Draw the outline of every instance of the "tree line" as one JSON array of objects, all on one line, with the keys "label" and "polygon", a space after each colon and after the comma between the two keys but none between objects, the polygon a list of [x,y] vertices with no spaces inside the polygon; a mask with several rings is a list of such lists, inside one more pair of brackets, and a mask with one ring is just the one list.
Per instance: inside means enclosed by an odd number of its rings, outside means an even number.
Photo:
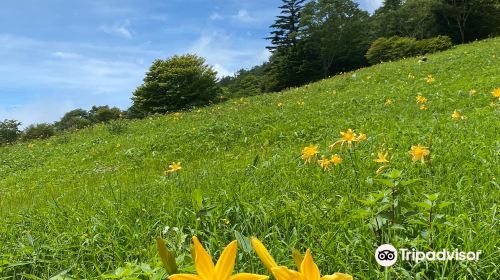
[{"label": "tree line", "polygon": [[226,92],[236,97],[278,91],[291,87],[295,87],[314,81],[384,61],[392,60],[444,50],[454,44],[460,44],[500,34],[500,2],[496,0],[385,0],[382,6],[371,15],[362,9],[352,0],[283,0],[280,12],[271,28],[270,45],[271,56],[268,61],[249,70],[240,70],[233,76],[223,78],[220,82]]},{"label": "tree line", "polygon": [[131,107],[124,111],[106,106],[93,106],[90,111],[78,109],[67,112],[58,122],[32,125],[21,131],[19,122],[12,120],[0,121],[0,145],[12,143],[20,139],[25,140],[47,138],[59,132],[80,129],[93,124],[107,122],[121,118],[141,118],[153,114],[162,114],[209,105],[226,99],[279,91],[287,88],[299,86],[343,72],[354,70],[372,64],[444,50],[455,44],[459,44],[500,34],[500,2],[496,0],[386,0],[372,15],[363,10],[352,0],[282,0],[282,5],[268,37],[271,55],[267,62],[249,69],[241,69],[233,75],[217,79],[217,72],[206,63],[205,59],[193,54],[176,55],[167,59],[156,59],[148,70],[142,83],[133,93]]},{"label": "tree line", "polygon": [[93,106],[90,110],[78,109],[72,110],[64,114],[64,115],[60,120],[53,123],[42,123],[29,125],[25,129],[21,129],[22,122],[14,120],[8,120],[0,121],[0,145],[12,144],[18,141],[26,141],[36,139],[45,139],[53,136],[59,133],[81,129],[97,123],[104,123],[124,117],[125,112],[116,107],[110,107],[106,105],[104,106]]}]

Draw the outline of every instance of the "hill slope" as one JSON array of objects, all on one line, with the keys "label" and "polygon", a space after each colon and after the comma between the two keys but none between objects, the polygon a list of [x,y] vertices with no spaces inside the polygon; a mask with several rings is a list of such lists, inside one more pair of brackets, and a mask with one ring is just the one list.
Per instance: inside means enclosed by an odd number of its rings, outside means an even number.
[{"label": "hill slope", "polygon": [[[427,62],[419,63],[414,59],[378,65],[284,92],[253,97],[182,113],[98,126],[48,140],[0,148],[0,241],[0,276],[13,276],[16,280],[33,274],[44,279],[62,272],[80,278],[92,278],[133,261],[159,264],[153,238],[161,235],[178,251],[181,268],[190,265],[188,236],[197,234],[213,255],[235,237],[235,231],[243,235],[260,237],[280,264],[292,265],[290,250],[295,247],[303,251],[310,247],[323,274],[339,271],[352,274],[359,279],[380,279],[385,274],[373,257],[375,247],[384,243],[426,251],[458,248],[467,251],[483,250],[479,262],[400,262],[388,271],[388,275],[401,278],[430,279],[446,276],[450,279],[498,279],[500,275],[500,230],[498,208],[500,189],[495,177],[499,175],[499,102],[489,93],[500,86],[500,37],[459,47],[449,51],[429,56]],[[319,145],[320,154],[332,156],[327,147],[340,137],[339,131],[350,129],[367,134],[367,140],[356,143],[354,150],[334,150],[344,161],[324,172],[315,159],[305,165],[300,157],[303,148],[312,144]],[[399,184],[394,195],[389,186],[392,180],[375,173],[381,165],[373,162],[379,151],[389,152],[389,161],[384,170],[400,170],[403,174],[394,181],[407,181],[408,185]],[[236,269],[265,273],[255,254],[241,249]],[[431,148],[431,163],[413,163],[408,151],[418,143]],[[181,162],[183,169],[164,178],[163,171],[172,161]],[[422,111],[415,99],[419,94],[428,99]],[[458,110],[464,118],[452,119],[453,110]],[[432,204],[425,204],[429,194]],[[427,83],[428,74],[435,80]]]}]

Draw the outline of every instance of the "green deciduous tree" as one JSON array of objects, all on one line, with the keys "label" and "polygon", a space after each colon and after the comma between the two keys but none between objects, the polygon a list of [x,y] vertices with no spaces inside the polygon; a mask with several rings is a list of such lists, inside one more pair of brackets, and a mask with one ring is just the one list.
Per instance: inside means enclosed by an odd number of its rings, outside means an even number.
[{"label": "green deciduous tree", "polygon": [[15,142],[16,141],[17,141],[21,134],[21,132],[19,128],[21,124],[21,123],[15,120],[9,120],[5,120],[0,122],[0,145],[10,144]]},{"label": "green deciduous tree", "polygon": [[89,112],[90,117],[93,122],[107,122],[113,120],[118,119],[122,116],[122,112],[119,108],[115,107],[110,108],[108,105],[104,105],[106,106],[93,106]]},{"label": "green deciduous tree", "polygon": [[500,2],[497,0],[441,0],[439,6],[434,10],[438,20],[440,31],[453,38],[455,42],[460,43],[468,42],[476,39],[480,39],[500,34]]},{"label": "green deciduous tree", "polygon": [[369,14],[359,9],[357,4],[350,0],[316,0],[308,3],[304,8],[302,22],[305,31],[304,40],[309,41],[309,46],[316,47],[319,56],[320,66],[324,77],[343,71],[348,71],[366,65],[366,61],[364,56],[371,40],[369,30]]},{"label": "green deciduous tree", "polygon": [[43,123],[39,124],[34,124],[27,127],[23,132],[22,139],[24,140],[41,139],[45,139],[55,135],[55,128],[53,124]]},{"label": "green deciduous tree", "polygon": [[83,109],[76,109],[66,113],[61,119],[61,120],[55,123],[56,128],[59,130],[70,130],[81,129],[88,126],[92,124],[91,117],[89,112]]},{"label": "green deciduous tree", "polygon": [[144,83],[135,90],[132,98],[134,108],[146,114],[165,113],[188,108],[207,105],[216,100],[221,92],[220,88],[217,83],[216,73],[213,68],[205,63],[205,59],[191,54],[186,55],[174,56],[166,60],[156,59],[144,78]]}]

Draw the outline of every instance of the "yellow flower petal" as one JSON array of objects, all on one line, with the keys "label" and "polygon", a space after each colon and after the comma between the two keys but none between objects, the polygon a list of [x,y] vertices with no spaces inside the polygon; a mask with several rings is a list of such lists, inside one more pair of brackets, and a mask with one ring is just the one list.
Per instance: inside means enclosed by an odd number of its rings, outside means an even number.
[{"label": "yellow flower petal", "polygon": [[168,279],[173,280],[201,280],[201,279],[198,275],[188,274],[176,274],[169,276]]},{"label": "yellow flower petal", "polygon": [[251,242],[252,246],[263,263],[267,269],[271,271],[272,268],[278,266],[273,258],[263,244],[257,238],[253,237],[252,239],[251,237]]},{"label": "yellow flower petal", "polygon": [[301,254],[297,249],[293,249],[292,253],[292,257],[294,261],[294,262],[299,270],[300,270],[301,264],[303,260],[303,256]]},{"label": "yellow flower petal", "polygon": [[269,277],[265,275],[261,275],[248,273],[239,273],[230,277],[230,280],[264,280],[269,278]]},{"label": "yellow flower petal", "polygon": [[192,239],[194,245],[195,257],[195,266],[196,270],[200,277],[204,280],[211,280],[215,270],[213,262],[211,257],[206,251],[201,244],[195,235]]},{"label": "yellow flower petal", "polygon": [[237,242],[236,240],[227,245],[222,253],[215,267],[215,274],[217,280],[224,280],[229,279],[233,272],[234,268],[237,250]]},{"label": "yellow flower petal", "polygon": [[286,267],[282,266],[278,266],[280,267],[276,267],[272,268],[272,272],[274,277],[278,280],[303,280],[302,277],[302,276],[299,272],[291,270]]},{"label": "yellow flower petal", "polygon": [[335,273],[332,275],[326,275],[321,278],[321,280],[353,280],[353,277],[350,275],[342,273]]},{"label": "yellow flower petal", "polygon": [[320,274],[319,270],[317,266],[314,262],[309,249],[306,252],[304,259],[302,262],[300,270],[304,277],[304,280],[319,280],[320,278]]}]

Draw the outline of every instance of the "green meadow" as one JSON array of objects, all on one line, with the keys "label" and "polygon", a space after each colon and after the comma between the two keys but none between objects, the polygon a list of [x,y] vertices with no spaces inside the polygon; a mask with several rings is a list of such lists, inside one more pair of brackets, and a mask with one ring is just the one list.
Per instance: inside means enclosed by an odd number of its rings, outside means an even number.
[{"label": "green meadow", "polygon": [[[500,211],[499,207],[500,101],[490,93],[500,86],[500,37],[456,47],[449,51],[431,55],[423,62],[416,58],[381,64],[282,92],[231,100],[210,106],[168,115],[159,115],[136,121],[121,120],[39,141],[0,147],[0,279],[164,279],[167,275],[158,256],[155,239],[160,236],[177,256],[176,261],[181,271],[194,272],[190,251],[191,237],[196,235],[215,259],[230,241],[237,239],[239,243],[236,271],[268,274],[249,244],[249,237],[256,236],[263,242],[279,264],[295,268],[291,253],[294,248],[302,252],[309,248],[323,275],[341,272],[353,275],[355,279],[500,279]],[[423,251],[453,250],[482,252],[479,261],[448,261],[398,262],[390,268],[382,268],[374,258],[375,248],[387,242],[398,248],[413,248]],[[328,146],[341,138],[340,132],[350,129],[366,135],[368,139],[330,151]],[[408,151],[418,144],[429,148],[430,156],[414,163]],[[335,153],[343,162],[324,171],[317,162],[323,154],[329,158]],[[307,164],[301,157],[303,148],[316,144],[320,153]],[[163,175],[171,162],[180,162],[183,169]],[[374,162],[379,152],[388,153],[388,164]],[[416,103],[417,95],[427,98],[425,103]],[[430,74],[435,81],[427,82]]]}]

